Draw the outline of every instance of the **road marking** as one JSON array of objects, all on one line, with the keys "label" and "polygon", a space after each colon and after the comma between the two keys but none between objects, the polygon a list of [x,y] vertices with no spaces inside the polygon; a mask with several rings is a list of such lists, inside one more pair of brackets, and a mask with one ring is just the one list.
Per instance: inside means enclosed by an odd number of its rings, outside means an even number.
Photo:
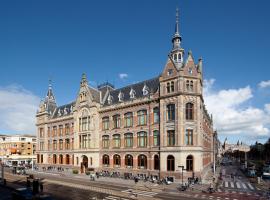
[{"label": "road marking", "polygon": [[108,196],[104,198],[110,200],[116,200],[120,198],[112,196]]},{"label": "road marking", "polygon": [[231,182],[230,183],[231,188],[234,188],[234,184],[235,183]]},{"label": "road marking", "polygon": [[243,188],[246,189],[248,188],[246,186],[243,182],[242,184]]},{"label": "road marking", "polygon": [[147,191],[138,191],[130,189],[126,190],[120,192],[131,194],[136,194],[142,196],[153,197],[153,196],[158,194],[159,193],[153,192],[148,191],[150,192]]},{"label": "road marking", "polygon": [[228,183],[229,182],[225,181],[225,187],[228,187]]},{"label": "road marking", "polygon": [[240,184],[241,183],[237,182],[236,183],[237,188],[241,188]]},{"label": "road marking", "polygon": [[248,184],[249,188],[252,190],[254,190],[254,188],[249,182]]}]

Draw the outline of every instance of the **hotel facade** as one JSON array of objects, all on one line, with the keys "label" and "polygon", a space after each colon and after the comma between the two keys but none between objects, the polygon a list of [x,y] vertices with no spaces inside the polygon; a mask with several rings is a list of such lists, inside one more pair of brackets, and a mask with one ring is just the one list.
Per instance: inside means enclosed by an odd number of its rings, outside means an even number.
[{"label": "hotel facade", "polygon": [[40,167],[53,166],[68,169],[78,169],[81,174],[88,170],[116,172],[123,174],[143,175],[147,176],[170,177],[174,179],[182,179],[181,169],[184,168],[184,177],[202,176],[211,165],[213,161],[213,118],[208,114],[204,104],[203,91],[202,58],[196,63],[190,50],[186,56],[181,44],[182,39],[179,31],[178,18],[177,14],[174,34],[172,38],[172,49],[169,53],[166,64],[159,76],[117,89],[109,83],[102,84],[95,88],[89,85],[85,73],[82,76],[78,93],[74,101],[65,105],[57,106],[51,84],[45,98],[41,103],[36,116],[37,122],[37,137],[38,141],[37,152],[37,162]]}]

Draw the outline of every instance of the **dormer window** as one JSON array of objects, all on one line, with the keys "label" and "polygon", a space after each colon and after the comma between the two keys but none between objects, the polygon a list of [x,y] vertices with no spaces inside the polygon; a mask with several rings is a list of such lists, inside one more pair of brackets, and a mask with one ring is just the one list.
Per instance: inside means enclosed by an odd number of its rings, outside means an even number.
[{"label": "dormer window", "polygon": [[124,98],[124,94],[120,91],[118,95],[119,102],[122,102]]},{"label": "dormer window", "polygon": [[193,72],[192,68],[189,68],[188,70],[189,74],[192,74]]},{"label": "dormer window", "polygon": [[68,111],[66,107],[64,109],[64,115],[67,115],[68,114],[67,110]]},{"label": "dormer window", "polygon": [[135,98],[135,94],[136,94],[135,90],[132,88],[131,88],[130,92],[129,95],[130,93],[130,98],[133,99]]},{"label": "dormer window", "polygon": [[167,75],[170,76],[173,74],[173,69],[168,69]]},{"label": "dormer window", "polygon": [[144,96],[148,95],[149,93],[149,88],[145,85],[144,84],[143,90],[144,91],[142,91]]},{"label": "dormer window", "polygon": [[112,104],[113,97],[110,95],[109,95],[107,100],[108,102],[108,104]]},{"label": "dormer window", "polygon": [[58,116],[61,116],[61,110],[59,108],[58,112]]}]

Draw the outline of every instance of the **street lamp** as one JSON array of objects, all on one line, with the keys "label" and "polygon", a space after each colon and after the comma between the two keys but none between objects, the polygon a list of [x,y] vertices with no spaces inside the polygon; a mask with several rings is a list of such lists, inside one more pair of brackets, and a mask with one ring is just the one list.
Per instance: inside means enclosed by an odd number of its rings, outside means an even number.
[{"label": "street lamp", "polygon": [[184,167],[185,166],[180,165],[182,166],[177,166],[182,169],[182,187],[183,185],[183,171],[185,170]]}]

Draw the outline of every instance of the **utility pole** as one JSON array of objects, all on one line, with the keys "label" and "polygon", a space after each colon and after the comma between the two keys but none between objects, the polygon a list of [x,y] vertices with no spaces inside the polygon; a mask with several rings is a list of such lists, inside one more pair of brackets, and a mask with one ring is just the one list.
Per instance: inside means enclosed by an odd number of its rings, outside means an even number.
[{"label": "utility pole", "polygon": [[177,166],[183,170],[181,170],[182,172],[182,187],[183,185],[183,176],[184,166]]}]

